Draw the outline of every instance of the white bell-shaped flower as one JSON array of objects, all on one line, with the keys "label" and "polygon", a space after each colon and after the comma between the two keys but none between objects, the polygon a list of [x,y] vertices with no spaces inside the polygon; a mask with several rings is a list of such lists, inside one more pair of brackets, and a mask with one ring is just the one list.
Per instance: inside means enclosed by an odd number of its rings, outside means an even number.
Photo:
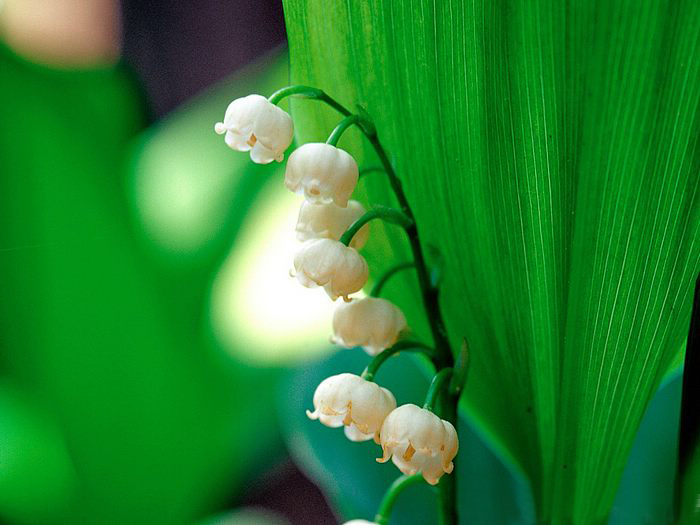
[{"label": "white bell-shaped flower", "polygon": [[215,128],[216,133],[225,135],[225,142],[231,148],[238,151],[249,151],[252,161],[259,164],[267,164],[275,160],[279,162],[283,160],[285,151],[290,145],[293,139],[293,123],[289,114],[260,95],[252,94],[245,97],[239,98],[230,103],[227,108],[223,122],[216,123]]},{"label": "white bell-shaped flower", "polygon": [[295,277],[303,286],[310,287],[322,286],[333,301],[342,296],[347,302],[349,294],[359,291],[365,285],[369,272],[367,262],[354,248],[348,247],[338,241],[330,239],[313,239],[304,242],[296,254],[294,260]]},{"label": "white bell-shaped flower", "polygon": [[393,345],[397,340],[401,332],[406,329],[407,325],[405,317],[401,310],[387,299],[367,297],[360,299],[353,299],[351,302],[339,305],[334,312],[333,321],[333,342],[347,348],[361,346],[369,355],[374,356]]},{"label": "white bell-shaped flower", "polygon": [[307,411],[307,416],[312,419],[318,419],[322,424],[334,428],[345,426],[345,434],[351,441],[365,441],[373,438],[378,442],[378,434],[387,415],[396,408],[396,400],[391,392],[373,382],[368,381],[356,375],[348,373],[343,373],[329,377],[322,381],[317,388],[313,396],[314,412]]},{"label": "white bell-shaped flower", "polygon": [[421,471],[425,480],[432,485],[436,484],[444,473],[451,473],[454,467],[452,460],[457,453],[459,444],[456,430],[450,422],[443,420],[431,412],[412,404],[406,404],[397,408],[386,417],[380,432],[383,457],[376,460],[383,463],[391,457],[394,464],[406,475],[412,475]]},{"label": "white bell-shaped flower", "polygon": [[[358,201],[350,200],[345,208],[338,206],[332,202],[326,203],[315,203],[305,200],[301,206],[296,227],[297,237],[300,241],[319,238],[326,238],[338,240],[347,229],[351,225],[364,214],[366,210]],[[350,244],[354,248],[359,250],[363,247],[367,240],[369,232],[369,224],[365,224],[354,236]]]},{"label": "white bell-shaped flower", "polygon": [[331,145],[323,143],[307,143],[296,149],[290,156],[287,163],[285,175],[285,184],[291,191],[304,195],[307,200],[317,203],[333,202],[340,207],[345,207],[357,183],[359,176],[359,172],[357,164],[353,157],[343,150]]},{"label": "white bell-shaped flower", "polygon": [[343,525],[379,525],[375,522],[371,522],[363,519],[355,519],[344,523]]}]

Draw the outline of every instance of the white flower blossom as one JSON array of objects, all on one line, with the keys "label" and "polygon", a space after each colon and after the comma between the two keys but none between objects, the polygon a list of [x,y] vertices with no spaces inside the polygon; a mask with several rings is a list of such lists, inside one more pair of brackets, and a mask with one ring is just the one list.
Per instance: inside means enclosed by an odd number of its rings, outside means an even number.
[{"label": "white flower blossom", "polygon": [[401,310],[387,299],[367,297],[360,299],[353,299],[351,302],[339,305],[334,312],[333,321],[333,342],[347,348],[361,346],[369,355],[374,356],[393,345],[398,339],[400,332],[406,329],[407,325],[405,317]]},{"label": "white flower blossom", "polygon": [[285,175],[285,184],[291,191],[304,195],[307,200],[318,203],[332,202],[341,207],[346,207],[349,199],[357,183],[359,176],[359,170],[356,162],[350,154],[334,146],[323,143],[307,143],[296,149],[290,156],[287,163]]},{"label": "white flower blossom", "polygon": [[[326,203],[313,203],[305,200],[301,206],[296,227],[297,238],[301,241],[317,238],[326,238],[338,240],[347,229],[351,225],[364,214],[366,210],[358,201],[350,200],[345,208],[338,206],[332,202]],[[365,224],[354,236],[350,244],[354,248],[359,250],[365,245],[369,232],[369,224]]]},{"label": "white flower blossom", "polygon": [[335,428],[345,425],[345,434],[351,441],[365,441],[373,438],[378,442],[378,437],[383,421],[390,412],[396,408],[396,400],[391,392],[373,382],[368,381],[356,375],[348,373],[342,373],[330,377],[322,381],[317,388],[313,396],[314,412],[307,411],[307,416],[312,419],[318,419],[324,425]]},{"label": "white flower blossom", "polygon": [[342,296],[345,301],[349,301],[348,295],[359,291],[364,286],[368,278],[368,266],[365,260],[354,248],[348,247],[338,241],[330,239],[313,239],[304,242],[296,254],[294,260],[295,277],[303,286],[310,287],[322,286],[333,301]]},{"label": "white flower blossom", "polygon": [[412,404],[406,404],[392,411],[386,418],[380,432],[383,457],[376,460],[383,463],[391,457],[394,464],[406,475],[412,475],[421,471],[425,480],[432,485],[437,484],[443,473],[451,473],[454,467],[452,460],[458,452],[458,437],[454,426],[449,422],[441,419],[431,412]]},{"label": "white flower blossom", "polygon": [[293,123],[290,115],[260,95],[253,94],[235,100],[228,105],[223,122],[216,123],[215,128],[216,133],[225,135],[225,142],[231,148],[238,151],[249,151],[252,161],[259,164],[267,164],[275,160],[279,162],[283,160],[285,151],[293,141]]},{"label": "white flower blossom", "polygon": [[363,519],[355,519],[344,523],[343,525],[379,525],[375,522],[371,522]]}]

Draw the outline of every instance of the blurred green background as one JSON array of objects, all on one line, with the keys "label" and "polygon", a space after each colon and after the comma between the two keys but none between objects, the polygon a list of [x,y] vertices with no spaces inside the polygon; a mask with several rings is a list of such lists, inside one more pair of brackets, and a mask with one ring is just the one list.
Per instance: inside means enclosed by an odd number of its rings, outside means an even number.
[{"label": "blurred green background", "polygon": [[[276,415],[277,384],[287,366],[328,350],[314,325],[289,328],[290,338],[257,341],[232,337],[229,317],[244,318],[248,304],[227,301],[234,288],[246,287],[256,267],[238,268],[242,275],[231,275],[229,259],[255,244],[240,245],[239,236],[253,237],[264,222],[246,219],[256,199],[290,202],[268,184],[276,168],[256,166],[222,146],[212,127],[231,99],[255,91],[266,92],[287,81],[286,52],[277,50],[160,120],[149,124],[146,98],[130,68],[101,56],[88,56],[89,64],[73,64],[80,52],[64,39],[61,15],[71,15],[71,1],[64,10],[56,5],[55,22],[24,18],[23,6],[8,4],[2,18],[7,43],[0,43],[0,120],[0,212],[3,224],[0,248],[0,367],[0,523],[191,523],[217,510],[258,497],[252,483],[270,476],[284,477],[284,452]],[[267,227],[266,233],[273,236],[289,213]],[[267,514],[256,522],[278,523]],[[107,3],[96,1],[95,10],[104,9]],[[140,14],[125,5],[129,17]],[[225,519],[245,523],[246,516]]]}]

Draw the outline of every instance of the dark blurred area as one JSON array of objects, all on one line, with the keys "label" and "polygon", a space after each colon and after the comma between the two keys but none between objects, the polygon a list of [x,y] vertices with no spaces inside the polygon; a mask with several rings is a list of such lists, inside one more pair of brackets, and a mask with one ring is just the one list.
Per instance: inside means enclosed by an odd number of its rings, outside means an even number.
[{"label": "dark blurred area", "polygon": [[122,0],[123,24],[123,53],[125,61],[133,67],[145,88],[153,115],[157,117],[170,111],[210,85],[222,79],[243,66],[286,42],[281,0],[232,1],[216,0],[196,0],[185,2],[176,2],[164,0]]}]

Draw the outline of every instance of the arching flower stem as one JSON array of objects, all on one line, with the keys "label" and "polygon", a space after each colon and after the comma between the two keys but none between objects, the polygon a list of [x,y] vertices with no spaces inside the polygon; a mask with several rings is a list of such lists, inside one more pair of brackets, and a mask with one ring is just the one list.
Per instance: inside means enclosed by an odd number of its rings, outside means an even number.
[{"label": "arching flower stem", "polygon": [[336,127],[328,138],[325,143],[336,147],[342,135],[347,129],[353,125],[357,125],[361,129],[365,129],[370,123],[364,121],[365,119],[359,115],[355,114],[344,118]]},{"label": "arching flower stem", "polygon": [[375,375],[382,364],[390,357],[402,351],[415,351],[420,352],[433,359],[435,355],[435,352],[433,348],[423,343],[416,341],[399,341],[391,347],[385,350],[374,357],[362,373],[360,376],[368,381],[373,381]]},{"label": "arching flower stem", "polygon": [[448,386],[448,383],[454,369],[448,367],[440,370],[433,378],[428,390],[423,408],[432,412],[435,412],[435,405],[444,387]]},{"label": "arching flower stem", "polygon": [[277,105],[285,98],[292,96],[299,96],[303,98],[307,98],[317,100],[325,103],[345,116],[349,116],[351,112],[320,89],[302,85],[293,85],[282,88],[271,95],[268,99],[270,103]]},{"label": "arching flower stem", "polygon": [[383,288],[388,281],[392,277],[399,272],[405,269],[414,268],[415,264],[412,262],[404,262],[391,267],[383,273],[375,283],[372,288],[369,295],[372,297],[379,297]]},{"label": "arching flower stem", "polygon": [[381,219],[400,226],[406,230],[413,225],[412,220],[401,211],[391,208],[383,206],[378,206],[368,211],[353,223],[343,234],[340,239],[340,242],[348,246],[357,232],[366,224],[372,220],[377,219]]},{"label": "arching flower stem", "polygon": [[386,491],[374,520],[377,525],[388,525],[393,507],[394,506],[399,495],[405,488],[423,481],[423,475],[420,473],[409,476],[403,475],[395,480]]}]

